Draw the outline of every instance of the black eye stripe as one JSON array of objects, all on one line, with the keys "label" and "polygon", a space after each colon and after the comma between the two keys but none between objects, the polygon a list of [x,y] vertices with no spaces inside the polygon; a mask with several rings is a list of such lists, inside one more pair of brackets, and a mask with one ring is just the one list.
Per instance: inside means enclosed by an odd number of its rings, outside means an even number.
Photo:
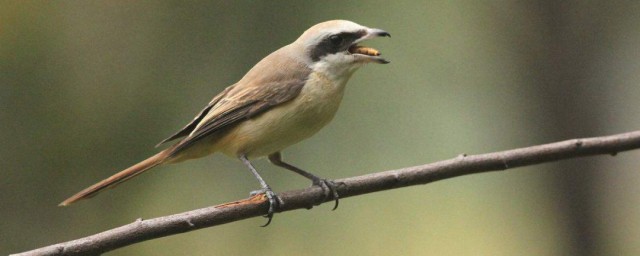
[{"label": "black eye stripe", "polygon": [[343,41],[344,40],[342,36],[340,35],[331,35],[329,38],[329,39],[334,46],[336,46],[340,45]]},{"label": "black eye stripe", "polygon": [[333,37],[337,37],[341,39],[342,43],[347,42],[350,44],[351,43],[361,37],[353,33],[341,33],[339,34],[330,36],[329,38],[328,36],[328,40],[333,42]]},{"label": "black eye stripe", "polygon": [[[322,57],[329,54],[333,54],[340,51],[344,51],[356,40],[367,34],[365,30],[359,30],[355,32],[344,32],[336,34],[332,34],[327,36],[320,41],[314,48],[310,50],[310,56],[313,61],[318,61]],[[336,37],[341,38],[336,40]]]}]

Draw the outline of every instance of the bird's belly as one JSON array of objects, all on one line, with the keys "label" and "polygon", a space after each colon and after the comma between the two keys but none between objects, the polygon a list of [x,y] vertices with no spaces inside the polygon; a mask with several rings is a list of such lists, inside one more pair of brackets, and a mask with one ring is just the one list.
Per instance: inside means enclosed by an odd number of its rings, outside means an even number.
[{"label": "bird's belly", "polygon": [[312,75],[298,96],[291,101],[275,107],[256,117],[242,122],[232,129],[216,143],[216,149],[227,155],[235,157],[245,154],[250,158],[258,158],[281,150],[313,135],[332,120],[338,108],[342,98],[344,89],[344,83],[340,84],[333,83],[321,76]]}]

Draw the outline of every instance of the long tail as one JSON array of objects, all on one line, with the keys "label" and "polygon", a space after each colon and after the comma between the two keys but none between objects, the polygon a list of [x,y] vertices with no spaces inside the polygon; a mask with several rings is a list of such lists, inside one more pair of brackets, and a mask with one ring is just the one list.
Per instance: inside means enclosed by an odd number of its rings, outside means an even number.
[{"label": "long tail", "polygon": [[66,206],[79,200],[92,197],[107,188],[112,188],[119,184],[132,178],[162,163],[168,154],[167,153],[167,149],[122,171],[115,174],[110,177],[99,182],[81,191],[60,203],[59,206]]}]

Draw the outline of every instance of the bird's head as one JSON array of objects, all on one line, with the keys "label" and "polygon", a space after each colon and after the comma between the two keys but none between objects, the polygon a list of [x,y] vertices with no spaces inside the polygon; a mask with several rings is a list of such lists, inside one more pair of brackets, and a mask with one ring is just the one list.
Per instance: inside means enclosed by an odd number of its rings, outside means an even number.
[{"label": "bird's head", "polygon": [[390,62],[380,56],[380,52],[376,49],[359,45],[359,43],[365,40],[377,37],[390,37],[389,33],[381,29],[369,28],[350,21],[342,20],[333,20],[320,23],[313,26],[304,32],[293,44],[304,49],[305,58],[313,69],[318,71],[322,70],[337,75],[351,74],[359,67],[367,63],[376,63],[385,64]]}]

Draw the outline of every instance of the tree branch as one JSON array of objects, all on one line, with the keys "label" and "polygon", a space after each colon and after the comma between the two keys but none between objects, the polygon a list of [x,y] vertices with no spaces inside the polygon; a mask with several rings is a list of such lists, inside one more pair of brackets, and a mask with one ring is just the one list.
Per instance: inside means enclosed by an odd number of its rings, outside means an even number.
[{"label": "tree branch", "polygon": [[[602,154],[615,155],[619,152],[640,148],[640,130],[616,135],[571,140],[499,152],[471,156],[463,155],[452,159],[434,163],[337,180],[339,195],[343,198],[385,190],[427,183],[468,174],[488,172],[578,157]],[[268,203],[261,194],[248,199],[200,209],[168,216],[145,220],[139,219],[132,223],[80,239],[52,245],[15,255],[95,255],[143,241],[218,225],[263,215],[267,212]],[[315,186],[310,188],[279,193],[283,203],[277,211],[281,212],[304,208],[308,209],[323,202],[332,201],[332,198],[325,198],[322,190]]]}]

